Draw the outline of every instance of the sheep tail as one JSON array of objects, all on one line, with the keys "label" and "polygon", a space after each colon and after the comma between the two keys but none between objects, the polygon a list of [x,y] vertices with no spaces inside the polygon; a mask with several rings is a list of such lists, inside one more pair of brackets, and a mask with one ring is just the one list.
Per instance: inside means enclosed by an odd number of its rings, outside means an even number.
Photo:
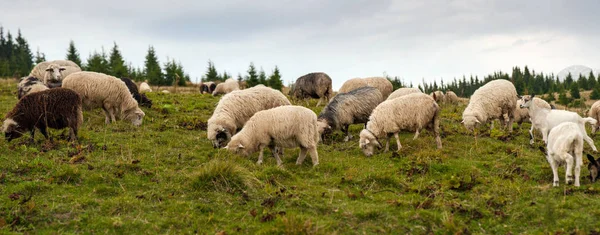
[{"label": "sheep tail", "polygon": [[585,123],[590,123],[591,125],[595,125],[597,124],[597,120],[593,119],[595,118],[589,117],[585,117],[587,118],[582,118],[581,122],[585,125]]}]

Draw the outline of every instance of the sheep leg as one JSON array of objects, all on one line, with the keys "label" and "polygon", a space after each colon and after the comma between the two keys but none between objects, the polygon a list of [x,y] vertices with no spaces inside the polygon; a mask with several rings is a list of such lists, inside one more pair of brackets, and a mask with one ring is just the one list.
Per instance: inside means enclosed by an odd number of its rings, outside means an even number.
[{"label": "sheep leg", "polygon": [[573,157],[572,155],[568,153],[564,153],[564,156],[563,154],[566,163],[565,170],[565,180],[566,184],[570,184],[573,183],[573,171],[572,173],[573,166],[574,160],[573,162]]},{"label": "sheep leg", "polygon": [[309,149],[308,150],[311,157],[313,163],[313,167],[319,164],[318,158],[318,154],[316,146],[314,147],[313,147]]},{"label": "sheep leg", "polygon": [[530,137],[530,145],[533,145],[535,141],[534,140],[534,133],[533,135],[534,126],[532,125],[529,131]]},{"label": "sheep leg", "polygon": [[47,127],[46,126],[42,126],[39,128],[41,133],[43,134],[46,139],[50,139],[49,138],[47,131]]},{"label": "sheep leg", "polygon": [[554,160],[551,155],[552,154],[548,154],[547,157],[547,161],[549,162],[552,169],[553,175],[553,185],[554,187],[558,187],[559,185],[559,180],[558,175],[557,166]]},{"label": "sheep leg", "polygon": [[437,116],[434,120],[433,127],[433,132],[435,136],[436,144],[438,149],[440,149],[442,148],[442,144],[440,134],[439,122],[439,118]]},{"label": "sheep leg", "polygon": [[582,158],[582,151],[576,151],[575,156],[575,181],[574,186],[579,187],[580,185],[580,176],[581,166],[583,165]]},{"label": "sheep leg", "polygon": [[109,109],[109,113],[110,113],[111,120],[113,123],[116,122],[115,113],[117,113],[116,108],[111,108],[113,109]]},{"label": "sheep leg", "polygon": [[263,162],[264,148],[265,147],[261,145],[259,148],[259,155],[257,163],[259,165],[261,165]]},{"label": "sheep leg", "polygon": [[511,133],[512,133],[513,129],[513,125],[514,119],[509,113],[509,119],[507,124],[508,128],[508,132]]},{"label": "sheep leg", "polygon": [[307,149],[303,147],[301,147],[300,150],[299,156],[297,160],[296,165],[301,165],[303,162],[305,158],[307,153]]},{"label": "sheep leg", "polygon": [[347,126],[343,126],[342,129],[342,131],[345,133],[346,137],[344,138],[344,142],[346,142],[350,140],[351,138],[352,140],[352,136],[349,132],[349,126],[345,125]]},{"label": "sheep leg", "polygon": [[33,127],[30,131],[30,137],[31,135],[30,142],[30,143],[34,143],[34,136],[35,130]]},{"label": "sheep leg", "polygon": [[541,130],[544,143],[547,144],[547,139],[549,130],[545,129],[543,129]]},{"label": "sheep leg", "polygon": [[[398,132],[397,132],[393,134],[395,135],[394,136],[396,140],[397,144],[397,150],[399,153],[402,147],[399,139],[399,137]],[[388,137],[388,141],[389,143],[389,139]]]},{"label": "sheep leg", "polygon": [[110,124],[110,115],[109,111],[105,108],[103,106],[103,110],[105,114],[105,124]]},{"label": "sheep leg", "polygon": [[390,140],[389,135],[386,139],[386,146],[384,152],[388,152],[389,150],[389,138]]},{"label": "sheep leg", "polygon": [[318,107],[320,105],[323,98],[319,98],[319,100],[317,104],[316,103],[316,107]]},{"label": "sheep leg", "polygon": [[277,146],[274,146],[270,148],[272,153],[275,158],[277,162],[277,166],[281,167],[282,166],[282,162],[281,158],[280,158],[278,153],[279,149]]},{"label": "sheep leg", "polygon": [[[420,133],[420,129],[417,129],[414,137],[413,140],[416,140],[418,137]],[[397,135],[397,134],[398,133],[394,134]]]}]

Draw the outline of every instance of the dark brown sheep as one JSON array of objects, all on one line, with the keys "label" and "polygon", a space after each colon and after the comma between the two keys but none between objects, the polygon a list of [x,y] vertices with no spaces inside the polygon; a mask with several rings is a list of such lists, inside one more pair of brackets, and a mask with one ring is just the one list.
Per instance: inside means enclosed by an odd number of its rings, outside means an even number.
[{"label": "dark brown sheep", "polygon": [[29,94],[21,98],[14,108],[7,115],[2,127],[2,131],[5,135],[6,141],[21,137],[25,132],[30,131],[31,135],[31,142],[34,138],[35,128],[38,128],[43,135],[48,139],[47,128],[59,129],[70,128],[70,140],[77,140],[77,132],[83,121],[82,106],[82,102],[80,96],[75,92],[69,89],[61,88],[56,88]]},{"label": "dark brown sheep", "polygon": [[149,100],[145,94],[139,93],[137,85],[130,79],[128,78],[120,78],[126,85],[129,91],[132,95],[134,99],[138,102],[139,105],[144,107],[151,108],[152,104],[152,102],[150,99]]},{"label": "dark brown sheep", "polygon": [[215,89],[217,85],[216,83],[212,82],[203,82],[200,86],[200,90],[201,94],[206,94],[204,93],[212,94]]},{"label": "dark brown sheep", "polygon": [[312,98],[316,98],[320,99],[317,105],[318,107],[324,98],[328,103],[330,98],[333,94],[332,85],[332,81],[330,77],[326,74],[321,72],[307,74],[298,78],[291,89],[289,95],[295,98],[299,99]]}]

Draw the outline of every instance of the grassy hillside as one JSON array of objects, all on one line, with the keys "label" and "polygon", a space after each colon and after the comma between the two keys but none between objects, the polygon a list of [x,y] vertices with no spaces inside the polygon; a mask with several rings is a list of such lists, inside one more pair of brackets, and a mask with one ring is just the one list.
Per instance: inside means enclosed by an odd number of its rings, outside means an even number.
[{"label": "grassy hillside", "polygon": [[[412,140],[413,133],[403,133],[400,138],[404,148],[400,153],[380,153],[369,158],[362,156],[357,139],[343,144],[341,132],[319,145],[320,165],[313,169],[309,157],[301,167],[294,164],[299,150],[286,149],[283,168],[277,167],[269,152],[262,166],[255,165],[257,154],[247,158],[214,149],[206,138],[205,125],[218,99],[208,95],[150,93],[149,97],[154,101],[153,109],[144,109],[146,117],[142,126],[137,128],[126,122],[105,125],[101,110],[86,111],[79,143],[73,144],[64,140],[67,132],[51,130],[54,141],[47,141],[39,134],[33,144],[29,144],[26,136],[11,142],[0,141],[0,233],[23,232],[48,233],[107,233],[236,234],[307,233],[311,234],[386,233],[404,234],[443,233],[524,233],[570,232],[587,233],[600,228],[600,184],[590,184],[586,166],[582,171],[582,186],[578,188],[564,184],[564,168],[559,169],[561,187],[551,188],[552,174],[549,165],[537,148],[528,146],[527,125],[513,135],[483,129],[477,140],[459,124],[464,106],[444,106],[442,117],[443,150],[437,150],[431,133],[424,131],[417,140]],[[0,80],[0,113],[5,114],[16,102],[16,82]],[[355,125],[350,129],[356,136],[362,126]],[[314,107],[316,99],[309,104]]]}]

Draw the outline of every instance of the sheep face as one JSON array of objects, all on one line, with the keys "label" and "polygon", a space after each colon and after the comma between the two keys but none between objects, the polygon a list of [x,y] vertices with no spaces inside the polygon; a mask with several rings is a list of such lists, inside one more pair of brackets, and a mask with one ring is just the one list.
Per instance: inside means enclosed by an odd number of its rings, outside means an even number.
[{"label": "sheep face", "polygon": [[243,138],[235,138],[235,135],[228,144],[224,148],[234,153],[239,155],[248,156],[254,152],[252,149],[246,147],[246,146],[250,146],[246,143],[244,143]]},{"label": "sheep face", "polygon": [[45,70],[46,72],[46,77],[48,85],[52,87],[51,84],[60,84],[62,81],[62,71],[66,70],[65,69],[64,67],[60,67],[56,65],[52,64],[52,65],[47,66],[49,67]]},{"label": "sheep face", "polygon": [[136,109],[126,112],[125,119],[131,121],[134,126],[139,126],[142,124],[145,114],[141,109],[137,108]]},{"label": "sheep face", "polygon": [[599,161],[600,163],[600,158],[599,158],[596,160],[594,160],[594,157],[589,154],[587,154],[587,157],[590,162],[588,165],[588,169],[590,173],[590,179],[592,183],[593,183],[599,179],[600,179],[600,166]]},{"label": "sheep face", "polygon": [[520,98],[520,108],[529,108],[531,104],[531,100],[532,102],[535,95],[528,96],[530,95],[525,95]]},{"label": "sheep face", "polygon": [[381,145],[377,139],[371,132],[366,129],[363,129],[360,133],[359,147],[360,147],[365,155],[365,156],[369,157],[373,155],[375,146],[376,147],[381,149]]},{"label": "sheep face", "polygon": [[476,127],[482,123],[474,116],[465,116],[462,121],[463,125],[468,129],[466,130],[473,132]]},{"label": "sheep face", "polygon": [[318,120],[317,125],[319,135],[321,136],[321,140],[324,140],[326,136],[332,135],[333,131],[331,127],[327,122],[326,120]]},{"label": "sheep face", "polygon": [[230,131],[226,128],[225,128],[221,125],[215,125],[213,128],[213,132],[216,133],[213,139],[212,137],[213,145],[214,148],[218,148],[225,147],[228,143],[231,138],[232,135]]},{"label": "sheep face", "polygon": [[7,142],[9,142],[13,139],[21,137],[26,130],[26,129],[19,125],[14,120],[9,118],[5,120],[2,127],[2,131],[5,135],[5,138]]}]

